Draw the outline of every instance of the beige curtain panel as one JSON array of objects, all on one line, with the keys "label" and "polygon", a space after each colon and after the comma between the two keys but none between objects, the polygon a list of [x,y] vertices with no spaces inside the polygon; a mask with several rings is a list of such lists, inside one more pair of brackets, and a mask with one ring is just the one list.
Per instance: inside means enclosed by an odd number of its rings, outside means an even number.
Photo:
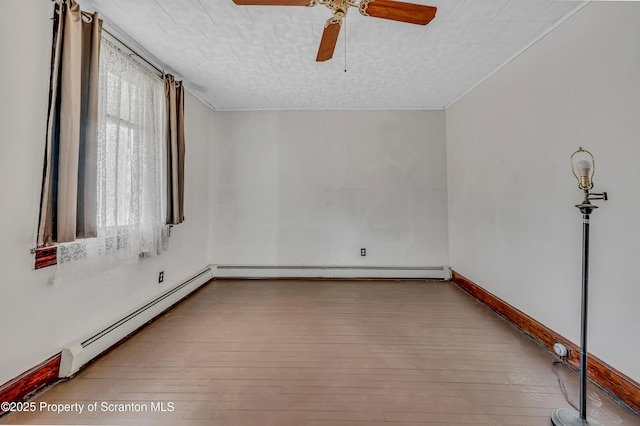
[{"label": "beige curtain panel", "polygon": [[166,132],[167,174],[167,214],[166,223],[172,225],[178,224],[184,222],[184,163],[185,151],[184,128],[184,91],[181,82],[176,81],[174,75],[168,74],[164,76],[165,101],[166,105]]},{"label": "beige curtain panel", "polygon": [[48,243],[73,241],[77,238],[96,237],[96,188],[98,86],[100,37],[102,22],[96,14],[89,14],[80,10],[80,6],[73,0],[61,1],[54,20],[54,33],[49,107],[38,240],[38,246]]}]

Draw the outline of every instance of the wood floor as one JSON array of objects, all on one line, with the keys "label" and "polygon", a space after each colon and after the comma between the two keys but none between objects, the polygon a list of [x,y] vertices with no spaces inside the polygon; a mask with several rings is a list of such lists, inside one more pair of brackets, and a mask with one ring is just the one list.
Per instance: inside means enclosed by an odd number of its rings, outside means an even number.
[{"label": "wood floor", "polygon": [[[550,425],[549,416],[554,408],[568,407],[551,368],[553,357],[451,283],[415,281],[215,281],[69,381],[55,385],[33,399],[38,408],[35,413],[13,413],[1,419],[0,424],[51,424],[288,426],[293,425],[335,426],[466,425]],[[607,425],[640,425],[640,419],[592,386],[589,390],[590,415]],[[41,409],[40,404],[83,404],[83,412],[57,414]],[[577,374],[559,366],[572,400],[577,401]],[[88,412],[88,407],[97,402],[96,411]]]}]

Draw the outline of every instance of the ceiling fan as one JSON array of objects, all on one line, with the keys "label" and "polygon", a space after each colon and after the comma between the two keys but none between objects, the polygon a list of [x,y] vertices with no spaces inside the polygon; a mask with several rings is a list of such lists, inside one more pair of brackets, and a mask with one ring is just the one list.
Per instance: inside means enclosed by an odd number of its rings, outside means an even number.
[{"label": "ceiling fan", "polygon": [[321,62],[331,59],[334,52],[343,19],[346,15],[349,7],[357,7],[362,15],[421,25],[426,25],[436,16],[436,7],[390,0],[362,0],[358,1],[344,0],[233,0],[234,4],[245,6],[304,6],[311,7],[319,4],[324,5],[332,11],[333,17],[326,21],[317,56],[316,61]]}]

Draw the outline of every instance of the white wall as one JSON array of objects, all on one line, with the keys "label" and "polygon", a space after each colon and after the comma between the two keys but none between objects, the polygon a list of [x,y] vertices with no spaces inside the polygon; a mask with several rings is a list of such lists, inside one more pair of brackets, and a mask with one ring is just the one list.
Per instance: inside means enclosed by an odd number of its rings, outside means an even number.
[{"label": "white wall", "polygon": [[[159,257],[145,260],[90,280],[61,283],[58,288],[51,285],[54,268],[33,271],[34,257],[28,251],[35,243],[44,149],[50,54],[52,2],[48,0],[3,0],[0,18],[0,81],[4,81],[0,104],[0,192],[3,201],[0,213],[0,385],[59,352],[63,346],[107,325],[144,301],[162,292],[209,264],[211,256],[208,234],[209,216],[209,124],[212,112],[190,94],[186,98],[186,166],[185,223],[173,228],[168,252]],[[159,270],[165,270],[165,281],[163,285],[156,284]]]},{"label": "white wall", "polygon": [[635,380],[640,381],[638,304],[640,293],[636,269],[640,254],[640,229],[637,225],[640,200],[635,167],[640,159],[640,2],[592,2],[583,9],[446,111],[447,150],[451,265],[457,271],[574,342],[579,343],[580,307],[581,215],[574,205],[581,201],[581,194],[569,168],[569,155],[580,146],[592,151],[596,158],[595,191],[609,191],[611,201],[597,203],[600,207],[592,216],[591,267],[589,348],[592,353]]},{"label": "white wall", "polygon": [[[267,112],[215,112],[215,138],[212,152],[213,186],[213,263],[246,265],[347,266],[439,266],[448,264],[447,232],[446,165],[444,137],[444,113],[439,111],[271,111]],[[367,248],[367,257],[360,257],[360,248]]]}]

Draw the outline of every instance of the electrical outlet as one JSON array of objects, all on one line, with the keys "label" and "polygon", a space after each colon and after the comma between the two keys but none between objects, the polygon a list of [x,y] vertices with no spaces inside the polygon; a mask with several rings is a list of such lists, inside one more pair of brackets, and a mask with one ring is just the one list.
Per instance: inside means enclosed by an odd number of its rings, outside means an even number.
[{"label": "electrical outlet", "polygon": [[366,248],[361,248],[361,256],[366,256]]},{"label": "electrical outlet", "polygon": [[566,357],[569,355],[569,351],[568,350],[563,344],[559,343],[555,343],[553,347],[554,350],[557,355],[561,357]]},{"label": "electrical outlet", "polygon": [[164,280],[164,271],[160,271],[162,272],[159,272],[158,281],[158,283],[162,283]]}]

